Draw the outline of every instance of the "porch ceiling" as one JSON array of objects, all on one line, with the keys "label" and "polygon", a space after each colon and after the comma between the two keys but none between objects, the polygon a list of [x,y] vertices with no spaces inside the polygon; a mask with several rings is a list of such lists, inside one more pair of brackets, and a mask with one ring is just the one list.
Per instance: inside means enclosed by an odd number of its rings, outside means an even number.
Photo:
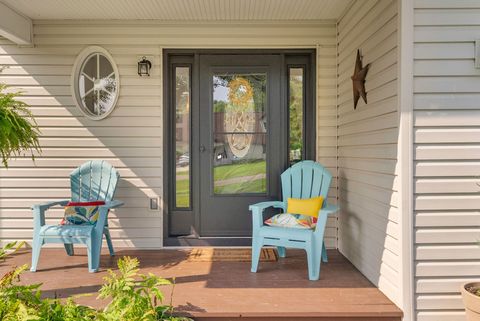
[{"label": "porch ceiling", "polygon": [[6,0],[0,1],[19,13],[32,19],[122,19],[126,20],[149,19],[168,21],[174,20],[181,21],[235,21],[242,20],[246,21],[255,20],[324,20],[337,19],[344,11],[352,0],[220,0],[90,0]]}]

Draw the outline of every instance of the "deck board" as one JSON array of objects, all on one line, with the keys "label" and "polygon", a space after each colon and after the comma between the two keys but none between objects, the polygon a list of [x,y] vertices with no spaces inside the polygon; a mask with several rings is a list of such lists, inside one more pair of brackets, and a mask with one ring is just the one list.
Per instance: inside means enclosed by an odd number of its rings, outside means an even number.
[{"label": "deck board", "polygon": [[[305,253],[295,250],[287,250],[287,258],[280,258],[278,262],[261,262],[258,273],[250,273],[250,262],[187,262],[188,250],[141,250],[117,249],[117,258],[110,258],[107,253],[102,253],[100,273],[88,273],[86,252],[82,249],[76,249],[75,257],[68,257],[62,249],[42,249],[37,273],[26,272],[22,277],[22,282],[31,283],[41,282],[45,296],[53,297],[55,293],[59,297],[88,293],[94,293],[99,289],[108,268],[114,268],[118,257],[126,255],[140,258],[142,272],[151,272],[166,278],[175,278],[175,286],[173,302],[179,312],[194,316],[196,321],[205,321],[209,320],[224,321],[239,318],[252,321],[257,320],[267,321],[274,320],[341,320],[377,320],[392,321],[401,319],[402,312],[337,251],[329,251],[329,262],[322,265],[321,277],[319,281],[308,281]],[[29,252],[22,252],[0,264],[0,276],[12,266],[29,263],[31,256]],[[91,296],[78,298],[77,302],[97,307],[103,306],[105,302],[97,299],[95,294]],[[172,289],[164,288],[165,294],[169,294]]]}]

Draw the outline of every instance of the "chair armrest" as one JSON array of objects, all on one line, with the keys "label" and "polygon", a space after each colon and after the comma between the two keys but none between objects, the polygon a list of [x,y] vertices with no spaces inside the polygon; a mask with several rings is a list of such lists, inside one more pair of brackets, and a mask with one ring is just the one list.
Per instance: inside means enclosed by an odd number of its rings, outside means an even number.
[{"label": "chair armrest", "polygon": [[36,204],[32,205],[31,209],[33,210],[38,209],[41,211],[44,211],[50,208],[51,207],[58,205],[64,206],[71,200],[55,200],[57,201],[53,201],[40,204]]},{"label": "chair armrest", "polygon": [[285,206],[283,202],[277,201],[270,201],[266,202],[263,202],[255,204],[249,206],[249,210],[252,211],[252,215],[253,233],[255,234],[258,229],[259,228],[263,226],[263,211],[267,208],[271,207],[278,208],[285,210]]},{"label": "chair armrest", "polygon": [[103,205],[99,206],[99,208],[103,208],[110,209],[116,208],[124,205],[124,202],[117,200],[113,200],[109,202],[107,202]]},{"label": "chair armrest", "polygon": [[109,210],[124,205],[124,202],[117,200],[112,200],[114,201],[107,202],[103,205],[99,206],[99,216],[96,223],[95,229],[99,234],[97,235],[102,235],[104,227],[107,225],[107,218]]},{"label": "chair armrest", "polygon": [[338,205],[328,204],[322,208],[319,212],[319,216],[325,214],[330,215],[328,214],[332,214],[338,211],[339,210],[339,206]]},{"label": "chair armrest", "polygon": [[36,204],[31,207],[32,211],[33,211],[34,225],[34,229],[35,233],[37,233],[41,227],[45,225],[45,211],[54,206],[59,205],[65,206],[69,201],[70,200],[55,200],[57,201],[53,201],[40,204]]},{"label": "chair armrest", "polygon": [[323,240],[325,229],[327,222],[328,215],[337,212],[339,209],[338,205],[328,204],[323,207],[323,208],[319,210],[319,213],[316,226],[314,233],[315,238],[318,240]]},{"label": "chair armrest", "polygon": [[254,204],[249,206],[249,210],[251,211],[260,210],[262,213],[263,211],[263,210],[270,207],[279,208],[285,210],[285,206],[283,202],[279,201],[269,201],[265,202],[262,202]]}]

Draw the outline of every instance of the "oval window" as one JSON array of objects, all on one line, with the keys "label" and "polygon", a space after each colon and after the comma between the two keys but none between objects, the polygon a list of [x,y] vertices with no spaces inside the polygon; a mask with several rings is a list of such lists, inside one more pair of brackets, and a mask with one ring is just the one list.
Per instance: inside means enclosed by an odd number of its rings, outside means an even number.
[{"label": "oval window", "polygon": [[76,60],[72,77],[72,85],[74,98],[77,106],[87,117],[97,120],[102,119],[109,115],[113,110],[118,100],[119,88],[119,75],[117,67],[113,60],[112,56],[103,48],[97,46],[93,46],[87,48],[80,53]]}]

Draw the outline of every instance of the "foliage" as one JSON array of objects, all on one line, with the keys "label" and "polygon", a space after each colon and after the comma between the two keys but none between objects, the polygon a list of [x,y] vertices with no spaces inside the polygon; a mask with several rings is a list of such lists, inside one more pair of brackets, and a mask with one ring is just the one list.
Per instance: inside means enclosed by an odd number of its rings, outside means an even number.
[{"label": "foliage", "polygon": [[[267,77],[263,74],[242,74],[240,78],[247,80],[249,84],[253,91],[254,108],[256,112],[265,112],[266,91],[267,81]],[[213,88],[222,87],[230,87],[231,83],[236,81],[239,77],[239,75],[215,75],[213,79]],[[217,100],[214,103],[214,108],[215,112],[219,112],[224,111],[226,106],[219,103],[221,101]]]},{"label": "foliage", "polygon": [[72,297],[65,300],[55,299],[42,299],[42,294],[40,288],[41,284],[23,285],[19,283],[21,274],[27,269],[27,265],[16,268],[3,276],[0,280],[0,320],[7,321],[31,321],[35,320],[56,321],[114,321],[188,321],[188,318],[172,316],[173,310],[172,305],[156,305],[165,298],[159,288],[163,285],[170,285],[170,281],[151,274],[146,275],[138,273],[139,260],[126,257],[118,261],[119,275],[110,270],[105,278],[106,282],[99,292],[99,298],[112,300],[104,310],[96,310],[90,307],[76,304]]},{"label": "foliage", "polygon": [[103,279],[106,282],[100,290],[99,298],[104,299],[111,299],[111,303],[107,305],[103,312],[99,314],[98,320],[107,321],[121,321],[140,320],[144,321],[167,320],[175,321],[188,320],[185,318],[177,318],[171,316],[173,309],[172,305],[157,305],[158,302],[162,303],[164,299],[163,293],[159,289],[160,286],[173,284],[169,280],[158,277],[151,273],[146,275],[139,273],[139,261],[135,258],[125,257],[118,261],[119,274],[118,275],[109,269],[109,275]]},{"label": "foliage", "polygon": [[289,103],[290,133],[290,139],[289,144],[290,150],[302,150],[303,144],[303,85],[302,78],[292,77],[290,80],[290,99]]},{"label": "foliage", "polygon": [[42,299],[40,288],[41,284],[25,285],[18,284],[21,273],[27,269],[28,265],[24,265],[6,274],[0,281],[0,296],[3,300],[0,300],[0,320],[11,321],[43,320],[54,321],[87,321],[96,320],[96,311],[89,307],[82,306],[77,304],[70,298],[64,303],[58,299]]},{"label": "foliage", "polygon": [[16,252],[17,250],[25,245],[25,243],[24,241],[20,242],[14,241],[7,244],[2,248],[0,248],[0,260],[5,260],[6,257]]},{"label": "foliage", "polygon": [[2,162],[5,167],[8,167],[8,160],[13,157],[18,156],[23,152],[30,151],[33,159],[33,152],[40,152],[40,147],[38,139],[40,132],[31,112],[28,108],[27,104],[16,99],[21,93],[6,93],[6,85],[0,84],[0,153],[2,158]]}]

